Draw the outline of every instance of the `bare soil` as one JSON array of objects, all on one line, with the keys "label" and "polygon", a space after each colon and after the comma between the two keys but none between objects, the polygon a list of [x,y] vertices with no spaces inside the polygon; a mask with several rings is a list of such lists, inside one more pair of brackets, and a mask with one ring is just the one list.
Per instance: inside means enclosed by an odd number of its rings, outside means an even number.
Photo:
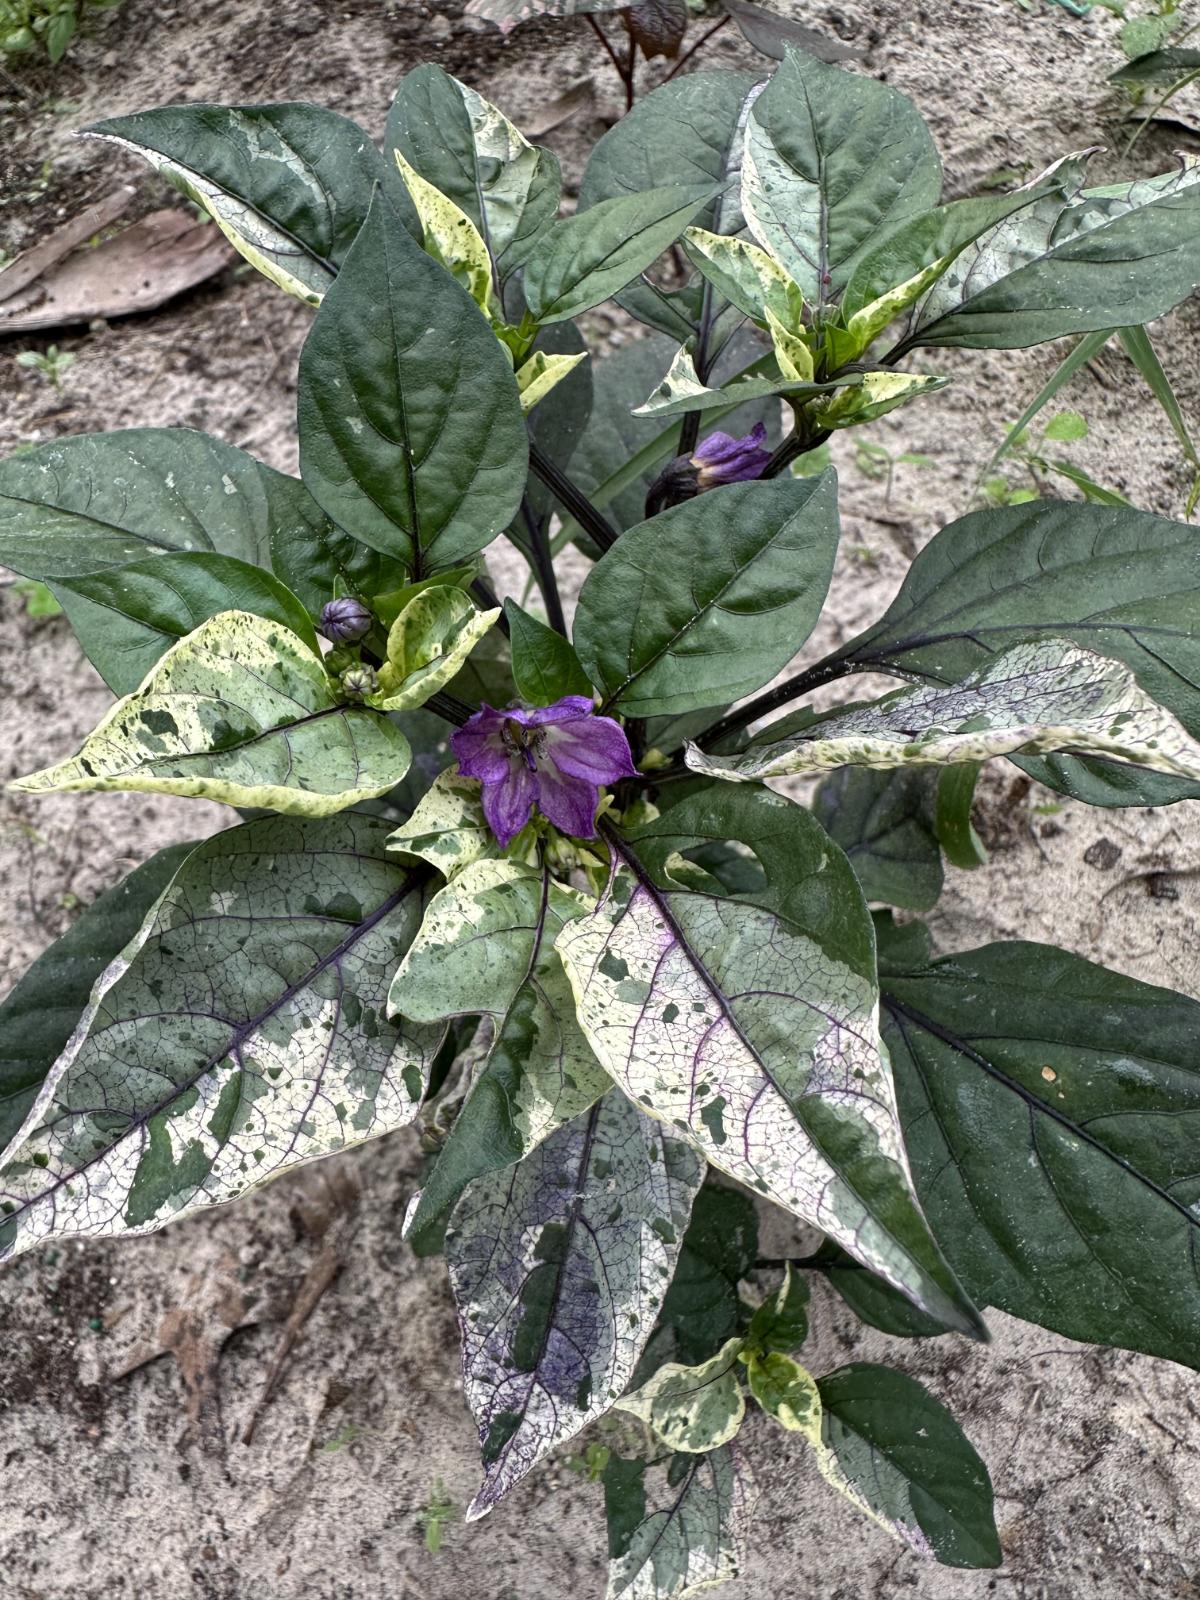
[{"label": "bare soil", "polygon": [[[440,1262],[417,1260],[398,1235],[419,1168],[416,1137],[406,1132],[280,1183],[233,1207],[126,1244],[76,1243],[24,1259],[5,1273],[0,1304],[0,1574],[17,1600],[460,1600],[545,1600],[604,1592],[601,1492],[557,1457],[481,1525],[449,1524],[440,1555],[425,1550],[422,1515],[438,1485],[461,1508],[475,1488],[475,1442],[458,1383],[454,1318]],[[850,1358],[896,1361],[952,1405],[992,1469],[1005,1566],[977,1575],[926,1567],[859,1519],[824,1486],[801,1446],[754,1420],[745,1440],[761,1489],[753,1553],[729,1600],[857,1600],[866,1595],[936,1599],[1197,1600],[1200,1425],[1195,1376],[1167,1362],[1081,1346],[996,1314],[987,1350],[950,1338],[918,1346],[872,1334],[819,1293],[810,1365],[820,1373]],[[175,100],[317,99],[381,132],[390,93],[404,70],[433,58],[529,123],[568,85],[592,77],[592,104],[546,136],[576,183],[586,148],[620,110],[607,67],[586,27],[535,23],[504,39],[450,3],[416,5],[387,0],[128,0],[92,23],[63,66],[0,77],[0,247],[15,252],[127,179],[147,212],[164,203],[162,186],[131,159],[71,135],[92,119]],[[1003,767],[984,786],[978,820],[993,862],[973,875],[953,871],[932,927],[944,950],[1016,935],[1055,941],[1137,976],[1200,995],[1200,834],[1195,806],[1095,814],[1035,788]],[[1038,169],[1066,150],[1125,141],[1124,105],[1104,80],[1117,62],[1114,19],[1100,8],[1081,20],[1046,0],[1027,11],[1014,0],[807,4],[804,19],[864,53],[859,67],[910,92],[932,124],[953,196]],[[54,336],[78,358],[58,392],[10,358],[49,339],[0,340],[0,452],[70,432],[148,424],[196,426],[294,470],[293,404],[297,356],[310,313],[237,268],[158,312]],[[852,439],[837,441],[846,536],[830,609],[808,651],[818,653],[880,614],[920,544],[964,509],[988,454],[1062,354],[1044,350],[939,360],[954,385],[872,429],[871,438],[932,463],[897,467],[891,488],[861,470]],[[192,802],[101,795],[34,801],[0,796],[0,990],[93,898],[161,844],[228,825],[227,811]],[[33,622],[8,588],[0,591],[0,688],[4,696],[4,777],[72,750],[109,701],[62,622]],[[1078,378],[1068,398],[1092,426],[1071,459],[1145,508],[1181,516],[1188,479],[1173,438],[1124,361],[1107,352]],[[323,1208],[343,1264],[288,1358],[249,1443],[243,1442],[296,1291],[319,1254]],[[1200,421],[1195,302],[1157,329],[1159,348],[1189,416]],[[1152,128],[1127,161],[1100,156],[1101,173],[1161,171],[1172,147],[1200,144],[1186,126]],[[727,31],[712,42],[707,65],[757,62]],[[789,1222],[763,1219],[772,1252],[795,1247]]]}]

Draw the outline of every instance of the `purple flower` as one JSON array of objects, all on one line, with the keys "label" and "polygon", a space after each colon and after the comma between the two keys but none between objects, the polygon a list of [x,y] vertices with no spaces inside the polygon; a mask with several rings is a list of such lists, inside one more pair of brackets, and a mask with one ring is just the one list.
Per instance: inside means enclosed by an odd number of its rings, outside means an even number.
[{"label": "purple flower", "polygon": [[625,732],[613,719],[593,715],[593,702],[585,696],[567,696],[547,707],[529,709],[514,705],[500,711],[486,704],[450,736],[461,774],[481,780],[483,810],[492,831],[501,845],[506,847],[528,822],[535,805],[556,828],[573,837],[593,838],[600,786],[636,774]]},{"label": "purple flower", "polygon": [[347,596],[334,599],[323,606],[318,625],[322,634],[335,645],[359,641],[368,633],[373,623],[372,614],[362,602],[352,597]]},{"label": "purple flower", "polygon": [[771,459],[771,452],[765,448],[766,430],[761,421],[750,433],[740,438],[735,438],[723,432],[713,432],[702,441],[691,458],[691,464],[698,469],[697,486],[702,491],[735,482],[758,479]]}]

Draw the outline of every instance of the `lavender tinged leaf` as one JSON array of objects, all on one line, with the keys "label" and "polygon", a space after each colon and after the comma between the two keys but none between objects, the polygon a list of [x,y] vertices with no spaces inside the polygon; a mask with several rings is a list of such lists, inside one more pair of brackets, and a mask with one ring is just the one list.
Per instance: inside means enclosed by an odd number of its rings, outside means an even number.
[{"label": "lavender tinged leaf", "polygon": [[295,1165],[386,1133],[414,1117],[444,1028],[392,1025],[386,1011],[388,982],[420,923],[426,874],[399,865],[385,854],[386,822],[351,813],[324,821],[263,818],[217,835],[194,850],[131,943],[98,979],[80,1025],[56,1063],[0,1165],[0,1256],[14,1255],[47,1238],[145,1233],[209,1205],[223,1203]]},{"label": "lavender tinged leaf", "polygon": [[670,1281],[694,1196],[703,1178],[703,1163],[691,1147],[652,1121],[614,1088],[588,1113],[556,1131],[517,1167],[479,1178],[466,1190],[453,1212],[446,1238],[446,1253],[463,1332],[463,1371],[467,1398],[479,1430],[484,1468],[484,1483],[467,1513],[469,1520],[487,1514],[551,1449],[612,1408],[632,1377]]}]

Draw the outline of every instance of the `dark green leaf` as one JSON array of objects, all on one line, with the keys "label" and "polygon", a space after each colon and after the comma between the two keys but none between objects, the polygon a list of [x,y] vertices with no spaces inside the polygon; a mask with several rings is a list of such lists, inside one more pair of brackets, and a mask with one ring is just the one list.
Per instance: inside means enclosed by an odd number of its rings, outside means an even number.
[{"label": "dark green leaf", "polygon": [[390,112],[385,137],[385,152],[399,150],[418,173],[454,202],[474,222],[485,241],[503,278],[524,260],[537,237],[556,215],[562,180],[557,159],[549,150],[531,146],[493,105],[433,64],[425,63],[410,71],[401,81]]},{"label": "dark green leaf", "polygon": [[758,1354],[775,1352],[791,1354],[801,1348],[807,1339],[809,1324],[808,1319],[809,1287],[803,1273],[785,1268],[783,1283],[776,1292],[768,1296],[752,1317],[746,1336],[746,1350]]},{"label": "dark green leaf", "polygon": [[639,1459],[625,1459],[613,1454],[608,1459],[603,1474],[609,1557],[613,1561],[624,1555],[639,1524],[644,1520],[646,1501],[644,1481],[647,1462]]},{"label": "dark green leaf", "polygon": [[932,908],[941,893],[943,878],[940,850],[932,827],[935,778],[926,770],[904,769],[881,771],[846,766],[823,779],[813,799],[814,814],[851,861],[866,898],[918,911]]},{"label": "dark green leaf", "polygon": [[0,563],[25,576],[45,580],[74,577],[171,551],[211,551],[262,566],[271,566],[271,544],[276,528],[292,528],[297,522],[297,484],[235,448],[194,430],[147,428],[69,437],[0,461]]},{"label": "dark green leaf", "polygon": [[282,623],[319,654],[316,636],[308,612],[291,591],[268,573],[229,556],[195,552],[159,556],[72,579],[59,579],[52,586],[85,653],[117,696],[132,693],[164,652],[203,622],[223,611],[249,612]]},{"label": "dark green leaf", "polygon": [[[881,620],[836,653],[856,670],[878,670],[940,683],[952,683],[1019,640],[1046,636],[1065,637],[1092,651],[1125,662],[1144,691],[1172,711],[1194,736],[1200,733],[1200,551],[1194,528],[1129,508],[1039,501],[970,515],[941,530],[916,558],[897,596]],[[1054,756],[1044,759],[1020,757],[1017,764],[1054,787],[1098,804],[1152,804],[1200,796],[1200,785],[1155,773],[1139,773],[1101,760]]]},{"label": "dark green leaf", "polygon": [[862,1266],[838,1247],[825,1245],[821,1251],[821,1269],[830,1284],[858,1317],[871,1326],[893,1337],[919,1338],[936,1337],[949,1331],[945,1325],[917,1308],[882,1279]]},{"label": "dark green leaf", "polygon": [[854,1490],[887,1525],[918,1552],[948,1566],[974,1568],[998,1567],[1002,1558],[993,1518],[993,1494],[987,1468],[950,1413],[915,1380],[900,1372],[874,1364],[858,1363],[841,1368],[817,1381],[823,1408],[823,1439]]},{"label": "dark green leaf", "polygon": [[679,712],[730,701],[767,683],[801,647],[817,619],[829,582],[838,539],[836,476],[830,470],[814,480],[783,478],[730,485],[699,495],[626,532],[590,573],[581,592],[574,627],[575,646],[592,680],[606,691],[606,703],[634,717]]},{"label": "dark green leaf", "polygon": [[510,598],[505,601],[504,610],[509,623],[514,678],[519,696],[530,705],[547,706],[567,695],[592,696],[592,686],[571,644],[559,633],[525,611]]},{"label": "dark green leaf", "polygon": [[615,295],[656,260],[714,195],[711,184],[697,185],[670,185],[602,202],[587,211],[559,221],[538,240],[525,266],[523,289],[530,312],[541,323],[567,320]]},{"label": "dark green leaf", "polygon": [[86,132],[117,142],[145,157],[160,174],[214,217],[220,229],[249,261],[287,291],[315,304],[330,287],[366,215],[376,186],[383,184],[395,192],[398,187],[374,144],[357,124],[331,110],[298,103],[242,106],[198,105],[164,107],[92,124]]},{"label": "dark green leaf", "polygon": [[375,596],[393,591],[404,585],[407,570],[404,564],[365,545],[330,520],[299,480],[270,472],[273,517],[270,544],[272,568],[278,577],[291,589],[315,618],[325,603],[339,594],[355,594],[368,602]]},{"label": "dark green leaf", "polygon": [[487,545],[510,522],[524,488],[527,459],[526,432],[510,361],[466,291],[410,238],[383,197],[377,199],[338,279],[326,297],[301,354],[298,395],[300,458],[305,484],[334,521],[374,548],[409,564],[413,578],[451,569]]},{"label": "dark green leaf", "polygon": [[837,298],[860,258],[888,230],[935,205],[941,188],[941,165],[930,134],[912,102],[890,86],[827,65],[810,56],[790,51],[753,107],[746,136],[742,175],[742,204],[751,232],[800,286],[807,302],[821,304]]},{"label": "dark green leaf", "polygon": [[[961,869],[970,870],[987,864],[988,854],[970,820],[977,778],[983,763],[969,762],[945,768],[937,775],[936,788],[935,829],[937,840],[951,864]],[[910,909],[923,910],[929,906],[913,905]]]},{"label": "dark green leaf", "polygon": [[1178,47],[1170,47],[1141,55],[1127,62],[1109,75],[1109,81],[1137,85],[1150,83],[1169,84],[1200,70],[1200,50]]},{"label": "dark green leaf", "polygon": [[0,1151],[5,1148],[18,1130],[48,1072],[77,1025],[94,982],[135,935],[149,909],[193,848],[192,842],[165,847],[86,908],[68,930],[37,959],[0,1007]]},{"label": "dark green leaf", "polygon": [[[736,145],[738,128],[746,100],[758,81],[753,73],[725,71],[701,71],[681,76],[646,95],[596,143],[589,158],[580,190],[579,207],[582,212],[607,199],[644,193],[663,185],[724,185],[730,175],[730,154]],[[696,217],[697,224],[716,231],[718,210],[725,210],[729,202],[717,197]],[[738,232],[743,222],[739,215],[729,218],[723,232]]]},{"label": "dark green leaf", "polygon": [[1194,1264],[1200,1240],[1198,1138],[1200,1131],[1200,1080],[1195,1061],[1200,1005],[1182,996],[1135,981],[1052,947],[1013,941],[902,970],[893,956],[883,978],[884,1022],[914,1174],[927,1215],[952,1262],[978,1300],[1080,1340],[1125,1346],[1200,1367],[1200,1289]]},{"label": "dark green leaf", "polygon": [[698,1193],[672,1281],[663,1302],[658,1323],[633,1382],[639,1388],[665,1360],[692,1366],[707,1362],[737,1330],[740,1312],[739,1284],[754,1268],[758,1252],[757,1217],[752,1199],[742,1192],[708,1183]]}]

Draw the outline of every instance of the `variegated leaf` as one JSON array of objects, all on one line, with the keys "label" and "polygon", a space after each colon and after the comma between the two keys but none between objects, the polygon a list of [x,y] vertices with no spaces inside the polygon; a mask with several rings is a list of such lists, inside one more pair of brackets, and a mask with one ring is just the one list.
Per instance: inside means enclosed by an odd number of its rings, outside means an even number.
[{"label": "variegated leaf", "polygon": [[664,1444],[676,1451],[702,1454],[729,1442],[737,1433],[745,1413],[745,1402],[740,1380],[740,1356],[744,1344],[741,1336],[730,1339],[710,1360],[695,1366],[667,1362],[639,1389],[620,1400],[619,1408],[640,1418]]},{"label": "variegated leaf", "polygon": [[388,121],[384,147],[402,153],[413,168],[464,211],[481,234],[503,280],[523,262],[536,238],[555,217],[562,188],[558,161],[550,150],[532,145],[497,107],[437,66],[426,62],[407,73],[399,86]]},{"label": "variegated leaf", "polygon": [[152,1231],[170,1220],[227,1200],[291,1167],[385,1133],[415,1116],[443,1028],[393,1026],[386,1014],[387,985],[420,922],[426,875],[387,858],[383,820],[355,814],[322,821],[263,818],[217,835],[194,849],[133,940],[99,977],[81,1020],[0,1164],[0,1255],[13,1255],[47,1238]]},{"label": "variegated leaf", "polygon": [[420,175],[397,148],[394,158],[422,226],[425,250],[443,265],[463,285],[484,314],[498,316],[500,310],[493,291],[491,258],[486,244],[474,222],[454,201]]},{"label": "variegated leaf", "polygon": [[116,703],[73,758],[13,782],[11,787],[22,792],[125,790],[194,796],[297,815],[325,816],[388,792],[406,773],[412,753],[401,731],[377,710],[348,706],[336,700],[321,660],[280,624],[247,613],[223,612],[168,649],[135,692]]},{"label": "variegated leaf", "polygon": [[[580,1021],[600,1060],[637,1105],[687,1133],[712,1163],[825,1232],[920,1306],[976,1337],[982,1325],[941,1256],[915,1200],[898,1120],[890,1065],[879,1036],[877,979],[869,915],[849,863],[807,811],[766,790],[718,788],[693,795],[623,837],[607,833],[619,867],[611,892],[594,915],[567,926],[557,942],[575,991]],[[752,850],[768,876],[763,889],[727,895],[718,880],[697,872],[686,852],[732,839]]]},{"label": "variegated leaf", "polygon": [[499,608],[480,612],[462,589],[442,584],[422,588],[406,603],[388,632],[387,659],[379,672],[379,691],[370,702],[383,711],[406,711],[420,706],[458,675],[472,650],[501,614]]},{"label": "variegated leaf", "polygon": [[535,17],[545,16],[559,18],[618,10],[627,5],[627,0],[469,0],[466,10],[467,14],[482,17],[497,23],[503,33],[507,33],[520,23]]},{"label": "variegated leaf", "polygon": [[659,1505],[646,1515],[643,1491],[636,1520],[620,1529],[615,1540],[610,1508],[610,1563],[606,1600],[680,1600],[737,1578],[744,1555],[744,1540],[757,1493],[743,1456],[730,1444],[702,1456],[675,1456],[666,1470],[664,1492],[656,1496]]},{"label": "variegated leaf", "polygon": [[446,1238],[446,1254],[463,1332],[463,1371],[467,1398],[479,1430],[485,1476],[466,1517],[477,1518],[489,1511],[550,1450],[611,1408],[628,1384],[654,1323],[674,1268],[692,1202],[703,1178],[703,1164],[690,1145],[673,1136],[613,1088],[590,1112],[557,1130],[517,1166],[473,1181],[454,1209]]},{"label": "variegated leaf", "polygon": [[456,768],[448,768],[438,775],[407,821],[389,836],[388,848],[401,854],[415,856],[428,862],[448,879],[474,862],[499,853],[499,847],[482,811],[479,781],[459,775]]},{"label": "variegated leaf", "polygon": [[1008,755],[1070,750],[1200,780],[1200,745],[1174,716],[1143,692],[1128,667],[1053,637],[1020,645],[999,653],[954,686],[918,685],[894,691],[879,701],[823,720],[785,740],[753,746],[738,757],[720,758],[689,745],[685,759],[693,771],[735,782],[749,782],[852,765],[884,769],[912,765],[952,765]]},{"label": "variegated leaf", "polygon": [[813,419],[818,426],[835,430],[864,424],[875,420],[911,400],[930,394],[946,387],[950,380],[944,377],[900,372],[878,371],[861,374],[860,385],[843,388],[836,397],[814,408]]},{"label": "variegated leaf", "polygon": [[695,370],[693,342],[679,348],[666,377],[646,402],[632,411],[634,417],[665,417],[720,407],[724,409],[740,402],[785,395],[795,398],[835,391],[847,383],[854,385],[862,380],[856,373],[832,383],[799,382],[794,376],[770,377],[751,376],[735,379],[722,388],[708,388],[699,378]]},{"label": "variegated leaf", "polygon": [[164,107],[95,124],[85,131],[143,156],[164,179],[205,210],[244,258],[285,291],[315,306],[331,285],[366,213],[375,187],[388,176],[378,151],[361,127],[335,112],[308,104],[232,106],[202,105]]},{"label": "variegated leaf", "polygon": [[528,358],[515,373],[523,411],[526,415],[587,356],[587,352],[572,354],[555,354],[538,351]]},{"label": "variegated leaf", "polygon": [[1147,322],[1164,313],[1196,288],[1196,244],[1200,233],[1200,165],[1185,161],[1177,171],[1087,191],[1081,187],[1088,151],[1058,163],[1037,181],[1049,185],[1044,195],[969,243],[917,304],[903,348],[916,346],[1021,347],[1076,333]]},{"label": "variegated leaf", "polygon": [[431,902],[420,931],[396,975],[389,998],[390,1010],[415,1022],[432,1023],[470,1015],[490,1015],[495,1023],[488,1060],[473,1084],[404,1229],[407,1234],[446,1214],[470,1181],[518,1162],[557,1128],[588,1110],[612,1084],[577,1025],[570,988],[553,942],[563,927],[592,907],[587,897],[551,879],[549,871],[506,860],[482,860],[464,868]]},{"label": "variegated leaf", "polygon": [[763,1410],[788,1431],[804,1433],[816,1448],[820,1450],[821,1404],[817,1385],[811,1374],[794,1359],[782,1351],[775,1350],[752,1354],[747,1366],[747,1384],[754,1399]]},{"label": "variegated leaf", "polygon": [[737,308],[761,326],[766,326],[766,309],[770,309],[784,326],[794,331],[802,326],[803,296],[799,288],[768,252],[748,240],[721,235],[699,227],[690,227],[684,233],[682,242],[685,252],[704,277]]}]

